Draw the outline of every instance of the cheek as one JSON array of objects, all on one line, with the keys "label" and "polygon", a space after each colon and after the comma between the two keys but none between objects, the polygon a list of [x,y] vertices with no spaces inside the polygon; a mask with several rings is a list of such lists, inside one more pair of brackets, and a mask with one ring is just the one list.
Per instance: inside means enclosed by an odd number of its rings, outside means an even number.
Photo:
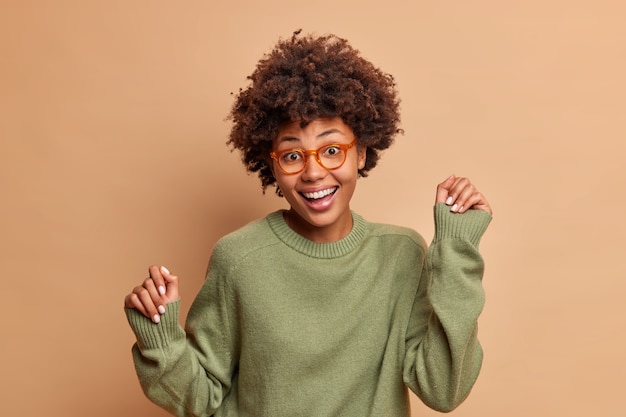
[{"label": "cheek", "polygon": [[284,193],[293,188],[294,188],[295,184],[294,177],[296,176],[287,176],[283,174],[280,172],[275,172],[274,175],[275,180],[276,178],[276,183]]},{"label": "cheek", "polygon": [[346,169],[341,169],[333,174],[338,181],[345,185],[356,184],[357,180],[359,176],[358,172],[359,168],[359,161],[353,161],[350,165],[346,164],[343,168]]}]

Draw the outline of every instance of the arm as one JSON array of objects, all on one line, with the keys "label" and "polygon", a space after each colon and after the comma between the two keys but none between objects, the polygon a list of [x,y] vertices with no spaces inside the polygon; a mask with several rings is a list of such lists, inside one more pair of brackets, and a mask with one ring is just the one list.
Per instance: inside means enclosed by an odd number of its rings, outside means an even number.
[{"label": "arm", "polygon": [[[441,187],[453,183],[455,178],[451,177],[439,186],[435,208],[435,236],[426,256],[407,332],[404,371],[404,381],[429,407],[441,411],[450,411],[458,406],[468,395],[478,375],[482,360],[482,350],[477,338],[477,320],[484,303],[484,292],[482,286],[483,262],[478,250],[479,241],[491,219],[490,210],[469,209],[468,202],[473,197],[465,198],[463,210],[459,210],[461,204],[449,200],[450,188],[443,194]],[[455,204],[458,204],[454,211],[449,208]],[[483,198],[484,207],[489,207]]]},{"label": "arm", "polygon": [[[233,369],[230,322],[225,318],[225,312],[228,308],[224,288],[215,271],[210,273],[198,296],[190,309],[186,331],[179,325],[180,301],[172,301],[166,304],[166,309],[156,324],[150,307],[144,307],[145,313],[140,309],[127,306],[125,310],[131,327],[138,339],[132,350],[136,371],[143,390],[147,397],[156,404],[177,416],[211,416],[220,405],[230,389]],[[161,271],[161,277],[154,277],[153,281],[164,280],[168,293],[171,289],[169,272]]]}]

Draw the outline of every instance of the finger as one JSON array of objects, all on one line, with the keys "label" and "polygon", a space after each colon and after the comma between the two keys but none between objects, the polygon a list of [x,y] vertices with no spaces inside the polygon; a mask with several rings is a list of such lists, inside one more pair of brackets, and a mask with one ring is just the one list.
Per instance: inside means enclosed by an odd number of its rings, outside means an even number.
[{"label": "finger", "polygon": [[477,190],[476,186],[471,183],[469,179],[465,178],[459,178],[451,188],[450,191],[450,200],[453,204],[450,211],[461,213],[465,212],[470,209],[487,211],[491,215],[493,214],[492,210],[484,195]]},{"label": "finger", "polygon": [[160,323],[160,315],[151,295],[148,290],[144,289],[135,293],[139,299],[139,301],[143,306],[145,310],[145,316],[150,318],[155,323]]},{"label": "finger", "polygon": [[159,294],[157,289],[156,284],[153,278],[146,278],[143,283],[143,287],[148,293],[152,301],[152,304],[156,306],[158,313],[163,314],[165,313],[165,306],[164,308],[165,301],[163,296]]},{"label": "finger", "polygon": [[133,289],[133,292],[125,297],[125,307],[137,309],[140,313],[156,322],[160,321],[160,318],[155,317],[160,315],[155,313],[156,309],[148,292],[143,286],[138,286]]},{"label": "finger", "polygon": [[491,215],[493,215],[493,212],[488,202],[485,198],[480,192],[476,192],[471,198],[472,202],[471,207],[466,208],[468,209],[477,210],[482,210],[487,212]]},{"label": "finger", "polygon": [[132,293],[128,294],[125,298],[124,303],[125,308],[133,309],[137,309],[140,313],[146,316],[149,316],[139,299],[136,293]]},{"label": "finger", "polygon": [[160,270],[161,274],[165,281],[166,285],[166,292],[164,298],[169,301],[173,301],[178,300],[179,296],[178,287],[178,277],[170,272],[165,266],[161,266]]},{"label": "finger", "polygon": [[448,196],[445,202],[448,205],[454,207],[455,203],[457,206],[455,209],[459,207],[457,200],[462,193],[465,188],[470,184],[467,178],[460,177],[456,177],[453,184],[449,187]]},{"label": "finger", "polygon": [[451,188],[455,182],[456,178],[454,174],[453,174],[437,186],[435,204],[442,203],[447,203],[449,196],[450,187]]},{"label": "finger", "polygon": [[148,270],[149,270],[149,275],[153,280],[158,292],[161,296],[166,294],[166,284],[164,279],[161,273],[161,268],[155,265],[151,265]]},{"label": "finger", "polygon": [[476,209],[481,200],[481,195],[477,192],[470,194],[467,198],[466,197],[462,203],[460,202],[458,207],[456,210],[457,213],[463,213],[471,209]]},{"label": "finger", "polygon": [[450,211],[457,212],[462,208],[467,208],[471,206],[469,199],[477,192],[475,186],[468,181],[470,180],[464,180],[455,185],[453,193],[454,201]]}]

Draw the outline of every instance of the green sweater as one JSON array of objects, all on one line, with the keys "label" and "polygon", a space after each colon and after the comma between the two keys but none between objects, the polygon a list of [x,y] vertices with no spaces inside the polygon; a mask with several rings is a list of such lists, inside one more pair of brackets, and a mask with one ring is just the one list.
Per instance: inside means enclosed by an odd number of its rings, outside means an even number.
[{"label": "green sweater", "polygon": [[132,352],[142,389],[152,401],[178,416],[212,416],[224,417],[261,416],[322,416],[326,417],[409,416],[408,385],[428,407],[449,412],[465,399],[478,376],[483,354],[477,338],[477,319],[485,302],[481,281],[484,265],[476,247],[492,216],[482,210],[453,215],[446,205],[435,205],[435,236],[429,249],[419,234],[403,227],[369,223],[353,212],[353,231],[339,242],[319,244],[305,239],[287,227],[279,210],[222,238],[213,249],[206,280],[189,312],[184,331],[178,323],[179,302],[170,304],[158,325],[131,308],[125,311],[137,339]]}]

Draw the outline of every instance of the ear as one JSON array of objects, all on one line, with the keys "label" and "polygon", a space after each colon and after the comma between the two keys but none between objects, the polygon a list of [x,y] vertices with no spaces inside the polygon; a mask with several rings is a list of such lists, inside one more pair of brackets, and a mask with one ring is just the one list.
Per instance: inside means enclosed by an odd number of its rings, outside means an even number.
[{"label": "ear", "polygon": [[273,159],[271,158],[267,158],[265,161],[265,162],[269,168],[271,172],[275,179],[276,177],[274,168]]},{"label": "ear", "polygon": [[357,156],[358,160],[357,161],[359,171],[365,167],[366,158],[367,154],[367,147],[365,146],[359,146],[357,149]]}]

